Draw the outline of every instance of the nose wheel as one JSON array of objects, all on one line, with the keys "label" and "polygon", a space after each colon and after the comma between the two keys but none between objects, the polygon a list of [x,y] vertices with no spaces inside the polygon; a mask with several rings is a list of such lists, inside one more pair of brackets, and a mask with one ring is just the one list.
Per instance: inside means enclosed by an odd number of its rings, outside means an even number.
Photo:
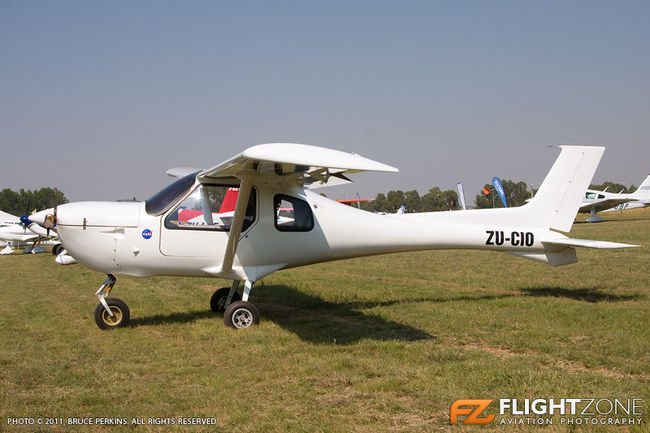
[{"label": "nose wheel", "polygon": [[95,293],[100,302],[95,309],[94,318],[98,327],[103,330],[107,330],[127,326],[130,318],[130,312],[126,303],[122,300],[118,298],[107,298],[117,279],[111,274],[107,274],[107,279]]},{"label": "nose wheel", "polygon": [[104,299],[111,313],[106,309],[102,303],[98,304],[95,310],[94,317],[96,323],[99,328],[105,330],[117,328],[126,326],[128,324],[130,317],[130,310],[125,302],[118,298]]}]

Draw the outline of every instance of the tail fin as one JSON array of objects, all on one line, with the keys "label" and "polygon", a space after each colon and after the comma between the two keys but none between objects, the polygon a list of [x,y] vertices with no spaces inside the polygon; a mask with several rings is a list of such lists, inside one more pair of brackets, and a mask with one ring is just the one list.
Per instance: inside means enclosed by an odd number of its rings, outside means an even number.
[{"label": "tail fin", "polygon": [[650,201],[650,173],[646,178],[632,195],[633,195],[636,200],[640,200],[646,202]]},{"label": "tail fin", "polygon": [[530,222],[534,225],[551,228],[565,232],[570,230],[579,208],[582,196],[587,189],[605,149],[604,147],[581,146],[565,146],[560,146],[561,152],[533,199],[524,207],[530,216]]},{"label": "tail fin", "polygon": [[239,188],[229,187],[227,191],[221,206],[219,212],[220,213],[230,212],[235,210],[237,199],[239,192]]}]

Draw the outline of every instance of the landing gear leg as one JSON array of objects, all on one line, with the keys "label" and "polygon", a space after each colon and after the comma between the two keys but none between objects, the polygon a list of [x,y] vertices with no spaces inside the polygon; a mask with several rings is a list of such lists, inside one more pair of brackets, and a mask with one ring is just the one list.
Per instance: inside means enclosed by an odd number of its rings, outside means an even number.
[{"label": "landing gear leg", "polygon": [[602,222],[603,220],[603,218],[596,215],[596,211],[594,207],[591,208],[591,213],[590,217],[587,218],[587,222]]},{"label": "landing gear leg", "polygon": [[237,329],[243,329],[259,323],[260,315],[259,311],[256,306],[248,301],[252,287],[254,282],[247,280],[245,282],[242,300],[231,303],[226,309],[224,316],[224,325]]},{"label": "landing gear leg", "polygon": [[235,279],[231,287],[226,287],[219,289],[215,291],[211,298],[210,303],[211,308],[215,313],[224,312],[229,305],[234,301],[238,301],[242,299],[237,292],[240,281]]},{"label": "landing gear leg", "polygon": [[111,274],[107,274],[107,279],[95,293],[100,302],[97,306],[95,310],[94,316],[96,323],[99,328],[104,330],[127,326],[130,318],[130,312],[126,303],[120,299],[116,298],[107,298],[117,279]]}]

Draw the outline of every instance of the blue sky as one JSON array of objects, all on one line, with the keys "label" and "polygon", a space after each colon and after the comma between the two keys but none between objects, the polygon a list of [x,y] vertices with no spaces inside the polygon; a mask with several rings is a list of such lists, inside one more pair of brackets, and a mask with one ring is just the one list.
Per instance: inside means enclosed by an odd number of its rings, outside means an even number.
[{"label": "blue sky", "polygon": [[475,1],[250,1],[134,2],[20,1],[0,0],[0,188],[58,187],[72,200],[147,198],[170,181],[163,173],[174,166],[208,167],[223,161],[250,145],[278,141],[300,142],[355,152],[400,168],[400,174],[359,174],[353,186],[325,191],[329,197],[370,196],[393,189],[426,191],[431,187],[453,188],[462,180],[469,202],[493,176],[539,185],[558,153],[549,145],[584,144],[608,146],[594,180],[639,184],[650,171],[650,2],[644,1]]}]

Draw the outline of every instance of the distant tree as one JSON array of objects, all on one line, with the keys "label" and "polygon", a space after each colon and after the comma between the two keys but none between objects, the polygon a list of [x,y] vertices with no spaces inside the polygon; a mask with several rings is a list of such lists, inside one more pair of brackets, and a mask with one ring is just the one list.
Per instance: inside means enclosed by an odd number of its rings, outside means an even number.
[{"label": "distant tree", "polygon": [[362,203],[361,208],[368,211],[373,212],[382,212],[382,210],[386,205],[386,196],[382,193],[378,193],[376,197],[373,201],[369,202]]},{"label": "distant tree", "polygon": [[[522,181],[516,183],[510,180],[504,179],[502,183],[508,207],[516,207],[524,205],[531,196],[530,192],[528,191],[526,183]],[[500,208],[504,207],[498,194],[491,184],[486,184],[483,188],[489,190],[489,194],[479,193],[475,199],[475,204],[476,208],[490,208],[495,207]]]},{"label": "distant tree", "polygon": [[386,207],[381,211],[388,212],[396,212],[401,206],[405,204],[406,197],[403,191],[399,190],[397,191],[389,191],[386,197],[387,198],[386,203]]},{"label": "distant tree", "polygon": [[12,190],[7,188],[0,191],[0,210],[16,215],[15,211],[18,200],[18,193]]},{"label": "distant tree", "polygon": [[363,210],[371,212],[375,212],[375,203],[374,205],[375,200],[373,200],[369,202],[361,202],[360,205],[360,209]]},{"label": "distant tree", "polygon": [[17,216],[22,216],[30,213],[35,210],[41,210],[57,206],[69,202],[62,191],[55,188],[44,187],[38,190],[28,190],[20,189],[17,193],[9,189],[0,190],[0,210],[10,213]]},{"label": "distant tree", "polygon": [[601,184],[594,184],[590,185],[588,189],[596,190],[599,191],[603,191],[607,188],[607,192],[618,193],[629,193],[635,191],[636,187],[632,184],[629,188],[621,184],[609,181],[607,181]]},{"label": "distant tree", "polygon": [[421,200],[422,204],[422,211],[426,212],[458,209],[458,196],[456,192],[452,190],[441,191],[439,187],[434,187],[429,190],[429,192],[422,196]]},{"label": "distant tree", "polygon": [[419,193],[415,190],[405,192],[405,200],[404,204],[407,212],[411,213],[414,212],[421,212],[422,206],[422,202]]}]

